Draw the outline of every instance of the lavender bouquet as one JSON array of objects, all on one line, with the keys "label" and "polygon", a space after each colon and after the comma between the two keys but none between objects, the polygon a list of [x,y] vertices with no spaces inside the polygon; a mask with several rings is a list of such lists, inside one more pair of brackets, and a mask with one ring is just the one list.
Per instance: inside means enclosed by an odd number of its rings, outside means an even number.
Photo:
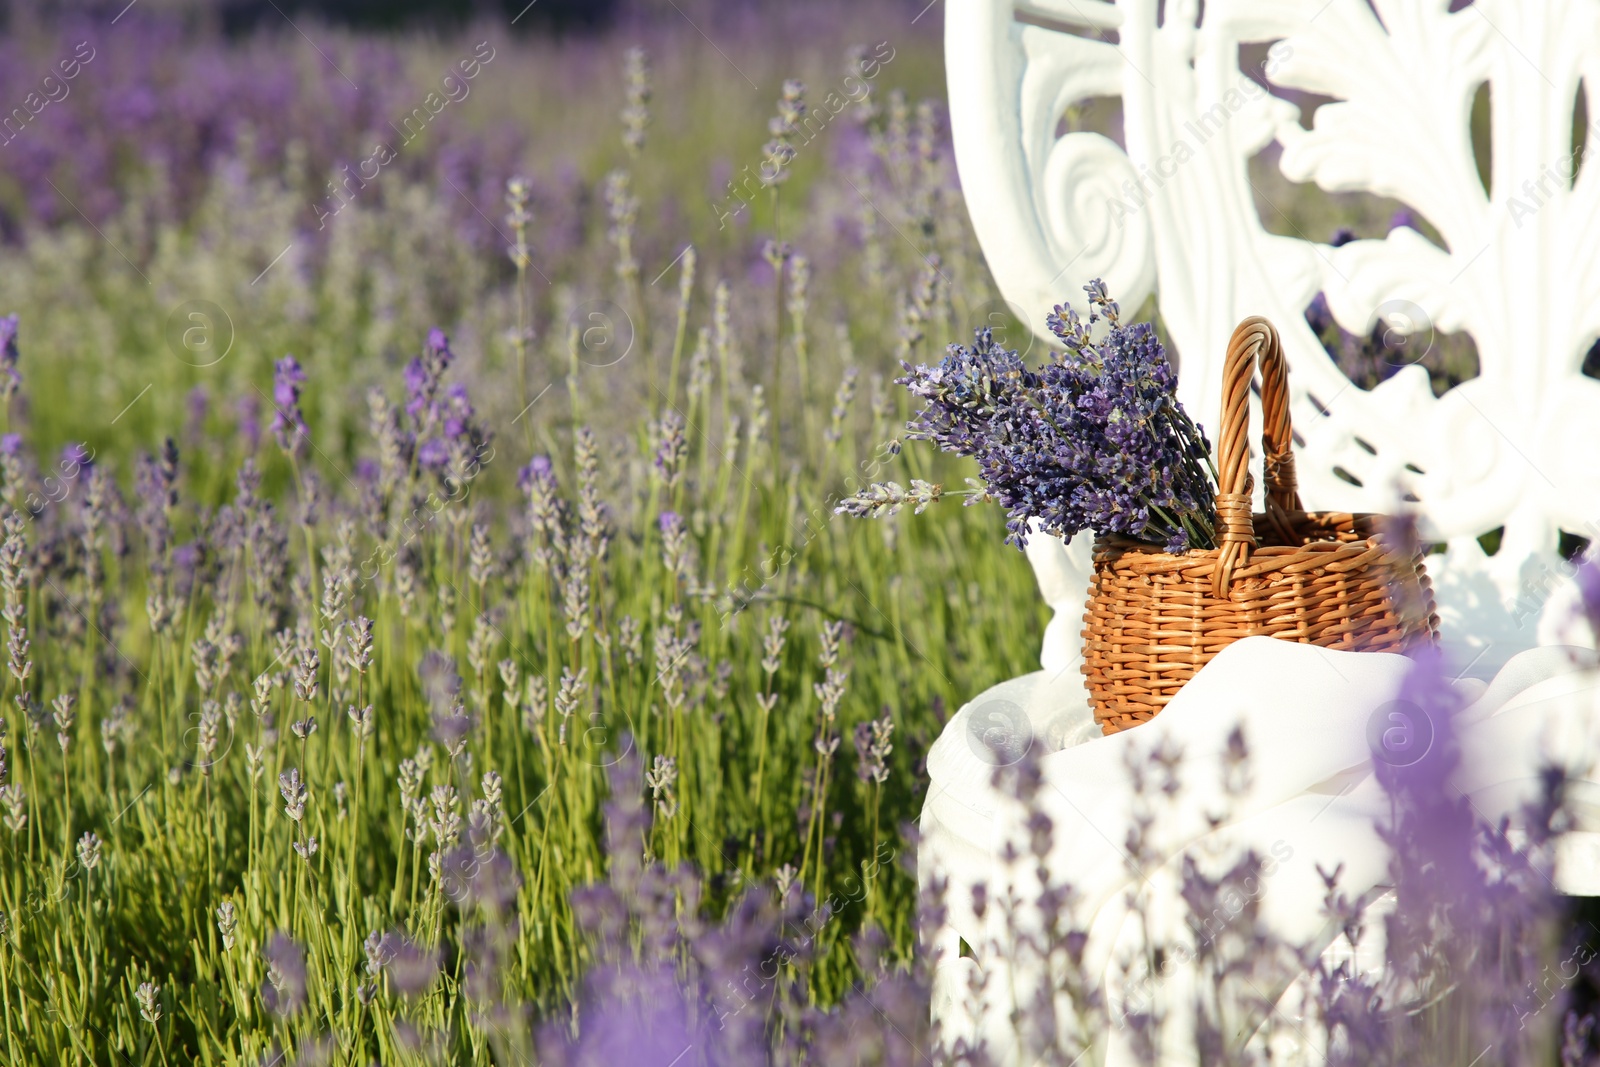
[{"label": "lavender bouquet", "polygon": [[[977,459],[981,478],[967,480],[972,490],[947,494],[941,486],[914,479],[909,490],[894,482],[877,483],[840,503],[835,512],[862,517],[887,516],[910,502],[918,513],[945,495],[967,495],[966,503],[997,502],[1008,510],[1008,542],[1024,548],[1031,519],[1046,532],[1069,538],[1085,528],[1161,545],[1169,552],[1216,547],[1213,525],[1217,477],[1205,435],[1175,398],[1176,379],[1150,324],[1125,325],[1102,280],[1084,286],[1091,304],[1087,323],[1068,305],[1058,305],[1046,323],[1066,347],[1037,371],[1024,366],[1017,353],[995,343],[988,328],[977,329],[972,347],[953,344],[937,367],[903,365],[909,374],[896,380],[927,404],[908,426],[909,438],[933,441],[941,450]],[[1103,318],[1110,327],[1099,341],[1091,340],[1091,327]]]}]

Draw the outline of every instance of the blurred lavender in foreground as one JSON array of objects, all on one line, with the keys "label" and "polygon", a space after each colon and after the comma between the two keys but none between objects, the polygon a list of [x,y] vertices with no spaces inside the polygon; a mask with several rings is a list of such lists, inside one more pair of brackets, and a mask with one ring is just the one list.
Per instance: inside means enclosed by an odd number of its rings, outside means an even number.
[{"label": "blurred lavender in foreground", "polygon": [[539,1033],[540,1062],[564,1065],[670,1062],[674,1056],[714,1065],[835,1063],[905,1065],[924,1063],[933,1052],[928,1018],[926,966],[898,969],[885,958],[881,933],[865,930],[854,942],[863,977],[834,1010],[812,1005],[806,991],[819,931],[832,920],[829,902],[815,903],[792,882],[776,893],[766,885],[753,886],[731,902],[720,922],[707,922],[698,915],[704,888],[699,874],[687,867],[669,868],[640,855],[653,823],[643,799],[647,777],[636,754],[612,766],[605,824],[610,875],[607,881],[575,891],[571,904],[596,952],[597,964],[585,981],[574,1032],[564,1020],[551,1019]]}]

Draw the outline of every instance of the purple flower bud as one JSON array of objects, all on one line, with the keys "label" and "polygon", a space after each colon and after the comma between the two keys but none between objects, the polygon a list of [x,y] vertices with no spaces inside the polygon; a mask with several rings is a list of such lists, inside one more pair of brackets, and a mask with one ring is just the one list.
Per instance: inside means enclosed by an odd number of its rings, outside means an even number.
[{"label": "purple flower bud", "polygon": [[298,447],[301,439],[308,431],[299,407],[301,392],[300,386],[307,380],[304,371],[292,355],[287,355],[275,365],[274,382],[274,392],[275,416],[271,427],[284,451],[292,454]]},{"label": "purple flower bud", "polygon": [[659,530],[664,534],[672,531],[681,526],[682,520],[679,514],[669,510],[661,512],[658,519]]},{"label": "purple flower bud", "polygon": [[438,326],[430,329],[425,344],[424,355],[436,363],[442,371],[454,359],[449,347],[448,339],[444,332]]},{"label": "purple flower bud", "polygon": [[60,455],[59,468],[64,474],[70,472],[69,476],[74,476],[80,471],[92,465],[92,454],[84,443],[73,443],[64,447]]},{"label": "purple flower bud", "polygon": [[304,371],[292,355],[287,355],[276,363],[274,378],[274,402],[281,407],[288,408],[295,406],[298,402],[300,394],[299,386],[307,380]]},{"label": "purple flower bud", "polygon": [[538,455],[533,457],[527,465],[518,470],[518,489],[525,489],[536,479],[543,481],[549,480],[552,474],[552,464],[550,458],[544,455]]},{"label": "purple flower bud", "polygon": [[16,455],[20,452],[22,445],[22,436],[17,433],[7,433],[0,436],[0,453],[8,455]]}]

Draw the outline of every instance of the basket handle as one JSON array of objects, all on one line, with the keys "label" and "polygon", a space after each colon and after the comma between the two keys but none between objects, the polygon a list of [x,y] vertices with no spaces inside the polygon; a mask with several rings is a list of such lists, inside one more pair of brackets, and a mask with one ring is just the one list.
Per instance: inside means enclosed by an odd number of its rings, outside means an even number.
[{"label": "basket handle", "polygon": [[1221,553],[1213,578],[1216,598],[1225,599],[1235,568],[1245,564],[1256,545],[1251,515],[1252,477],[1249,468],[1249,390],[1258,364],[1262,376],[1263,444],[1267,516],[1281,526],[1286,512],[1303,510],[1298,494],[1294,465],[1286,365],[1278,333],[1267,319],[1255,315],[1242,321],[1231,337],[1225,361],[1219,456],[1219,492],[1216,498],[1217,530]]}]

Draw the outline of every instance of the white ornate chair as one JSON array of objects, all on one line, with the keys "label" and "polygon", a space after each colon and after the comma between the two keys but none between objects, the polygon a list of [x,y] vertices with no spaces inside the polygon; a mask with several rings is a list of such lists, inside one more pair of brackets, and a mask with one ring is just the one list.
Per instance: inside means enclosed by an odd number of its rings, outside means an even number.
[{"label": "white ornate chair", "polygon": [[[1289,364],[1301,494],[1310,508],[1394,512],[1398,499],[1412,500],[1424,538],[1447,546],[1430,560],[1447,652],[1462,674],[1489,679],[1515,654],[1542,644],[1592,643],[1572,627],[1571,568],[1556,551],[1561,531],[1594,539],[1600,522],[1600,383],[1582,375],[1583,357],[1600,335],[1600,160],[1576,168],[1574,105],[1588,87],[1588,117],[1600,111],[1600,0],[1208,0],[1141,0],[946,0],[946,66],[956,158],[965,198],[988,264],[1005,298],[1039,334],[1052,304],[1082,300],[1082,283],[1101,276],[1126,310],[1155,294],[1179,361],[1181,402],[1209,426],[1220,404],[1220,362],[1233,327],[1247,315],[1264,314],[1280,328]],[[1042,674],[1013,680],[973,699],[936,748],[924,825],[938,829],[923,850],[924,869],[974,870],[986,862],[984,797],[953,785],[954,733],[987,730],[972,715],[995,716],[994,729],[1048,730],[1051,750],[1095,736],[1081,717],[1043,721],[1040,691],[1072,684],[1087,576],[1087,543],[1033,537],[1028,554],[1056,615],[1044,639]],[[1402,200],[1443,237],[1443,248],[1409,227],[1339,247],[1268,232],[1258,212],[1247,161],[1276,139],[1282,176],[1332,192],[1363,192]],[[1479,354],[1479,375],[1435,398],[1423,367],[1407,366],[1370,391],[1354,385],[1328,356],[1303,316],[1318,291],[1343,329],[1362,335],[1382,321],[1398,329],[1470,333]],[[1126,148],[1097,133],[1057,131],[1067,107],[1096,97],[1120,97]],[[1263,71],[1274,87],[1327,97],[1306,129],[1298,105],[1265,92],[1240,69],[1241,46],[1266,46]],[[1489,84],[1492,164],[1488,192],[1476,168],[1468,115],[1483,84]],[[1600,893],[1600,861],[1594,856],[1568,865],[1564,889]],[[1499,550],[1487,556],[1478,536],[1503,527]],[[1583,139],[1600,152],[1600,122]]]},{"label": "white ornate chair", "polygon": [[[1452,14],[1447,0],[1338,0],[1211,0],[1200,20],[1197,0],[947,0],[946,45],[951,118],[962,189],[990,268],[1005,297],[1038,332],[1052,304],[1081,297],[1084,281],[1101,276],[1128,310],[1154,292],[1181,364],[1180,399],[1203,422],[1213,421],[1220,402],[1220,361],[1232,329],[1245,315],[1263,314],[1279,326],[1290,365],[1302,495],[1311,507],[1391,512],[1402,493],[1416,498],[1424,535],[1449,547],[1432,565],[1446,638],[1484,675],[1537,641],[1537,619],[1565,566],[1556,551],[1559,531],[1593,537],[1600,514],[1600,382],[1581,375],[1583,357],[1600,332],[1600,165],[1583,166],[1570,184],[1575,93],[1600,84],[1600,2],[1483,0]],[[1284,177],[1332,192],[1361,191],[1400,199],[1435,226],[1449,246],[1441,249],[1411,227],[1337,247],[1267,232],[1255,206],[1246,162],[1276,138]],[[1471,333],[1481,374],[1435,399],[1422,367],[1409,365],[1369,392],[1353,385],[1326,354],[1303,315],[1320,290],[1338,324],[1359,335],[1382,319],[1398,328]],[[1055,134],[1065,108],[1093,97],[1120,97],[1127,149],[1096,133]],[[1298,106],[1264,92],[1239,70],[1240,45],[1273,42],[1264,64],[1273,85],[1332,97],[1303,129]],[[1467,120],[1475,92],[1486,81],[1492,86],[1492,196],[1478,177]],[[1503,526],[1500,550],[1488,557],[1475,539]]]}]

